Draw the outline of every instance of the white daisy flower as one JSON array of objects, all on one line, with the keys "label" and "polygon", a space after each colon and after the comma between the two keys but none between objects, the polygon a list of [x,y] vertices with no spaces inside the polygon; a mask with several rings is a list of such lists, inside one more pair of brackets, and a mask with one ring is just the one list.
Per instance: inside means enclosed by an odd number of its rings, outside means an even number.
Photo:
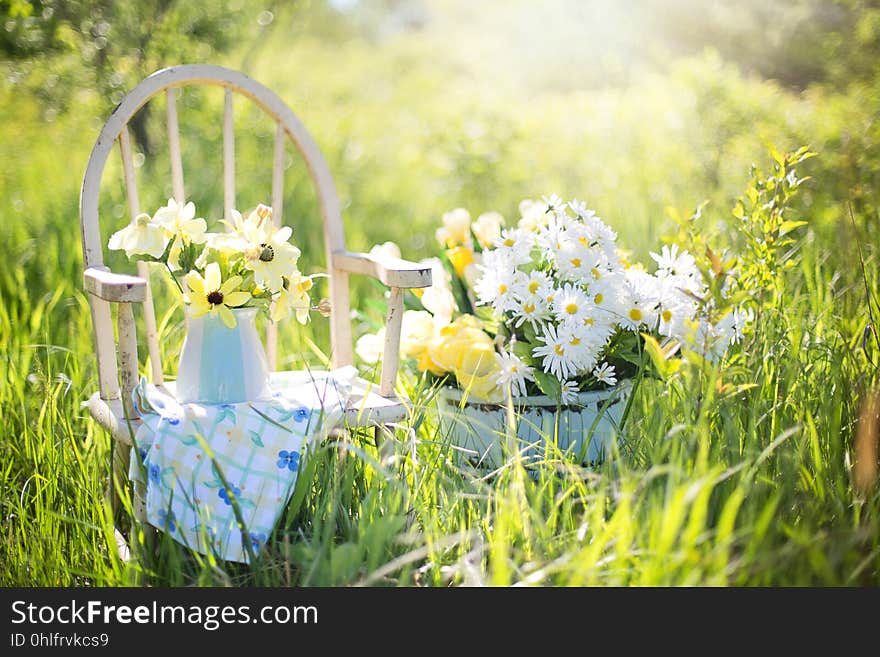
[{"label": "white daisy flower", "polygon": [[542,197],[542,202],[546,207],[546,211],[551,212],[564,211],[566,205],[559,196],[555,194],[550,194],[552,195]]},{"label": "white daisy flower", "polygon": [[594,335],[584,327],[579,325],[566,323],[559,326],[556,333],[560,339],[564,340],[567,357],[576,371],[589,371],[595,364],[604,342],[597,341]]},{"label": "white daisy flower", "polygon": [[733,335],[730,325],[712,325],[704,318],[699,320],[695,329],[685,336],[685,340],[692,350],[698,353],[711,362],[719,360],[729,348]]},{"label": "white daisy flower", "polygon": [[[481,305],[491,305],[496,312],[503,313],[513,307],[515,302],[515,292],[523,286],[522,274],[510,266],[498,265],[494,266],[490,261],[478,268],[483,273],[473,288]],[[483,261],[488,261],[493,252],[488,252]]]},{"label": "white daisy flower", "polygon": [[574,376],[578,371],[577,363],[571,359],[570,353],[577,353],[576,348],[570,346],[569,337],[565,332],[558,333],[555,325],[549,324],[544,328],[543,334],[537,336],[537,340],[544,344],[533,349],[533,355],[537,358],[542,358],[542,369],[552,374],[561,380]]},{"label": "white daisy flower", "polygon": [[495,357],[500,369],[496,382],[500,387],[505,388],[509,385],[511,389],[511,396],[526,396],[526,380],[530,381],[534,380],[533,375],[534,368],[526,364],[516,355],[502,350],[502,353],[496,353]]},{"label": "white daisy flower", "polygon": [[592,304],[584,291],[578,286],[567,283],[554,295],[553,308],[554,314],[558,321],[565,323],[569,323],[580,326],[584,325],[584,320],[588,318],[592,310]]},{"label": "white daisy flower", "polygon": [[520,202],[518,207],[521,217],[518,223],[518,227],[527,232],[534,232],[545,225],[549,219],[547,212],[547,205],[530,199],[525,199]]},{"label": "white daisy flower", "polygon": [[654,259],[658,266],[656,276],[661,278],[671,276],[697,277],[699,273],[693,256],[686,251],[679,253],[679,249],[677,245],[673,244],[672,246],[664,245],[661,250],[660,255],[654,252],[650,252],[650,256]]},{"label": "white daisy flower", "polygon": [[491,252],[497,254],[516,266],[523,264],[529,264],[532,260],[531,251],[535,244],[535,238],[533,233],[517,228],[519,229],[506,229],[502,231],[501,236],[494,240],[495,249]]},{"label": "white daisy flower", "polygon": [[619,323],[623,328],[637,332],[641,327],[653,328],[656,324],[659,299],[657,279],[651,275],[631,268],[627,272],[623,306],[620,310],[618,318]]},{"label": "white daisy flower", "polygon": [[580,201],[574,198],[572,201],[568,203],[568,206],[579,220],[583,220],[590,217],[595,216],[595,212],[587,207],[586,203]]},{"label": "white daisy flower", "polygon": [[626,280],[623,274],[609,273],[593,281],[588,288],[588,295],[595,308],[602,314],[609,315],[615,320],[623,312],[626,293]]},{"label": "white daisy flower", "polygon": [[724,316],[715,326],[715,331],[720,339],[725,342],[725,352],[730,344],[738,344],[742,339],[746,325],[753,320],[753,313],[751,309],[738,309]]},{"label": "white daisy flower", "polygon": [[658,315],[659,319],[658,331],[661,335],[669,337],[682,335],[687,332],[687,321],[693,319],[696,312],[695,305],[684,298],[680,295],[670,297],[661,299]]},{"label": "white daisy flower", "polygon": [[587,284],[601,277],[601,272],[598,268],[601,262],[602,256],[601,252],[593,249],[587,248],[571,240],[566,240],[561,249],[556,250],[554,254],[555,262],[561,278],[573,282]]},{"label": "white daisy flower", "polygon": [[544,272],[538,270],[534,270],[527,275],[521,294],[523,299],[539,298],[546,301],[545,297],[554,290],[553,282],[549,275]]},{"label": "white daisy flower", "polygon": [[523,298],[516,296],[510,310],[513,314],[514,320],[514,326],[518,328],[528,321],[533,327],[537,328],[541,322],[546,320],[549,314],[547,305],[540,296],[530,296]]},{"label": "white daisy flower", "polygon": [[615,373],[615,367],[604,361],[601,365],[593,370],[593,374],[599,382],[603,383],[609,386],[613,386],[618,382]]},{"label": "white daisy flower", "polygon": [[578,395],[579,391],[576,382],[565,380],[561,382],[560,390],[561,394],[561,403],[566,404],[571,404],[578,401]]}]

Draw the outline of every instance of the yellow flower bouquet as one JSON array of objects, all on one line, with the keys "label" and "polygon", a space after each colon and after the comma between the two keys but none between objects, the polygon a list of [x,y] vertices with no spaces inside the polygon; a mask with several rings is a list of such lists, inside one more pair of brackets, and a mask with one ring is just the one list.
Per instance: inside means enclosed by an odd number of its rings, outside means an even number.
[{"label": "yellow flower bouquet", "polygon": [[292,231],[291,227],[277,227],[272,220],[272,208],[261,204],[245,217],[235,209],[231,213],[231,221],[222,221],[225,231],[214,233],[207,232],[207,222],[196,215],[195,205],[191,202],[180,205],[172,198],[167,203],[152,215],[141,214],[130,224],[110,237],[108,247],[112,250],[124,250],[127,256],[164,264],[182,292],[192,318],[215,314],[228,327],[233,328],[237,322],[231,309],[257,307],[274,322],[294,314],[300,323],[307,323],[311,307],[309,292],[313,276],[304,276],[297,267],[300,250],[290,242]]}]

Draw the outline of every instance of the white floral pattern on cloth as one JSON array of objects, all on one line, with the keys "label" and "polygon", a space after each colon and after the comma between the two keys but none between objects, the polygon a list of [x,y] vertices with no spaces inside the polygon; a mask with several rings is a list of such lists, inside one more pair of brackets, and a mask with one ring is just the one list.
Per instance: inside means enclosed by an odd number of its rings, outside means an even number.
[{"label": "white floral pattern on cloth", "polygon": [[[142,422],[135,437],[137,447],[130,471],[132,479],[143,479],[139,461],[143,463],[146,474],[146,509],[148,522],[185,545],[204,554],[212,553],[221,559],[248,563],[270,536],[294,489],[303,450],[313,441],[322,438],[341,423],[355,373],[353,366],[331,371],[273,373],[270,383],[274,396],[268,401],[215,405],[179,402],[170,394],[142,379],[131,395]],[[235,506],[240,511],[243,529],[236,518]]]}]

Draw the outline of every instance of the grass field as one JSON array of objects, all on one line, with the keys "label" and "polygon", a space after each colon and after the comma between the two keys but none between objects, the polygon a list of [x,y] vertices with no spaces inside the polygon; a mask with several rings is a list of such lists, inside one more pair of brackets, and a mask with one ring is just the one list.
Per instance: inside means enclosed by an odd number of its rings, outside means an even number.
[{"label": "grass field", "polygon": [[[359,251],[390,238],[413,260],[431,254],[433,230],[442,212],[463,205],[476,214],[495,208],[514,221],[519,200],[552,193],[586,199],[621,235],[620,241],[641,257],[677,232],[667,207],[683,212],[709,199],[698,227],[718,243],[744,248],[729,208],[746,187],[751,163],[769,168],[768,144],[789,151],[807,143],[818,155],[798,173],[811,176],[792,211],[809,224],[797,230],[777,300],[761,314],[755,333],[721,369],[686,368],[678,377],[642,383],[614,456],[590,471],[552,457],[527,466],[517,457],[492,475],[458,467],[438,428],[429,394],[414,376],[402,376],[399,386],[413,397],[415,436],[400,432],[396,453],[378,453],[369,434],[318,448],[300,475],[291,504],[260,560],[250,568],[193,555],[166,538],[140,566],[118,560],[104,492],[110,469],[109,440],[80,405],[97,386],[88,303],[82,290],[77,188],[106,107],[93,91],[80,91],[68,111],[49,116],[38,88],[57,71],[37,68],[15,83],[12,63],[4,63],[0,215],[0,507],[0,585],[317,585],[880,585],[880,491],[874,480],[856,487],[852,471],[861,401],[878,385],[880,289],[877,194],[880,177],[880,83],[858,83],[839,91],[817,85],[800,92],[742,73],[712,52],[677,59],[661,70],[635,74],[623,84],[592,88],[525,76],[501,77],[491,58],[461,59],[455,40],[473,36],[447,25],[372,42],[357,37],[331,44],[307,24],[291,41],[287,14],[280,13],[263,43],[226,54],[221,63],[240,68],[277,91],[300,115],[323,149],[340,189],[349,246]],[[221,206],[218,97],[192,95],[181,106],[187,186],[193,199],[211,213]],[[241,207],[267,198],[271,173],[262,151],[272,141],[269,125],[244,111],[237,119]],[[314,198],[292,157],[284,202],[309,269],[323,267]],[[289,366],[321,363],[310,342],[327,349],[327,329],[317,317],[309,328],[283,327],[282,356]],[[159,137],[139,172],[143,207],[155,207],[170,194],[165,146]],[[166,372],[172,375],[181,341],[182,311],[166,303],[162,344]],[[382,305],[379,289],[362,280],[355,288],[358,303],[357,332],[375,328]],[[121,179],[116,169],[107,173],[102,220],[124,224]]]}]

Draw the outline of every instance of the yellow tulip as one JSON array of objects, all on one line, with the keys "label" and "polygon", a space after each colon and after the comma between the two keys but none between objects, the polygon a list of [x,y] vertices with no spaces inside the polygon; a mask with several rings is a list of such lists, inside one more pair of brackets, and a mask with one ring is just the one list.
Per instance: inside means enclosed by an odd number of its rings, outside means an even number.
[{"label": "yellow tulip", "polygon": [[452,265],[454,270],[459,277],[463,277],[466,267],[474,262],[474,252],[464,246],[459,246],[450,249],[447,251],[447,255]]}]

